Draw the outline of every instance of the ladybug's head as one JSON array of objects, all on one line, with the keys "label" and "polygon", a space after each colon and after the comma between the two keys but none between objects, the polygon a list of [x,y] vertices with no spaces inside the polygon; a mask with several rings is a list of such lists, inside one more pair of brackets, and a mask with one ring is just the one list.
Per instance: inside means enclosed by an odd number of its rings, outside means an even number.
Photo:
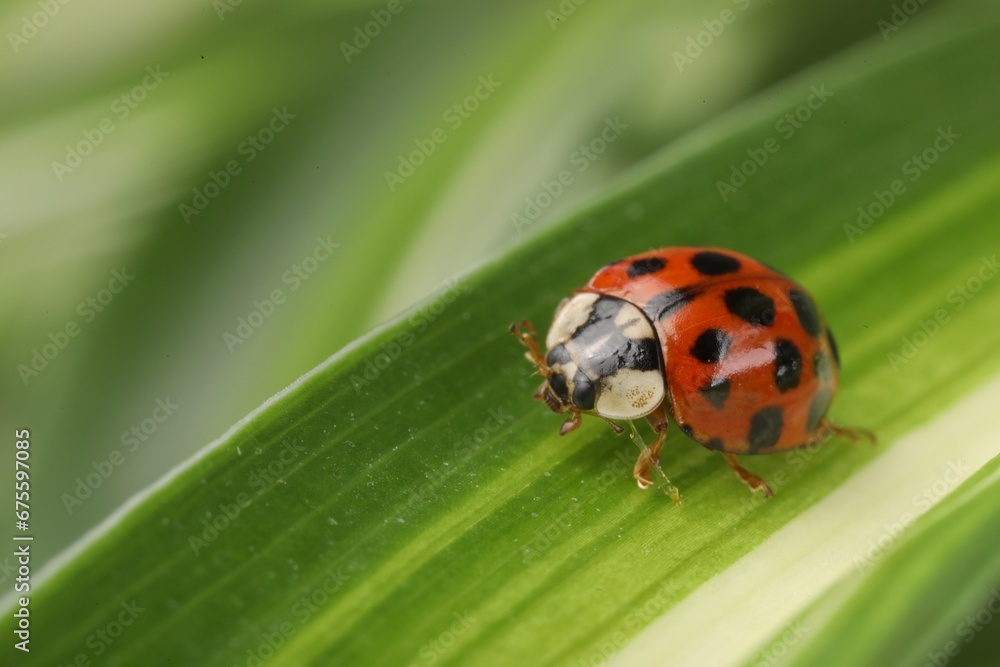
[{"label": "ladybug's head", "polygon": [[536,400],[544,401],[552,411],[558,413],[593,410],[595,401],[595,390],[592,382],[579,371],[572,373],[571,377],[567,379],[567,369],[561,364],[549,366],[546,380],[538,387],[533,396]]}]

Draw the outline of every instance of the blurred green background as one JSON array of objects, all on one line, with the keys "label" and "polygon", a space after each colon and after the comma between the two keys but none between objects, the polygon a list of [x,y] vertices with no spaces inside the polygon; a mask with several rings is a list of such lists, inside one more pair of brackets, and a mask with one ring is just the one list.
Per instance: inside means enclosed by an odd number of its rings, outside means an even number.
[{"label": "blurred green background", "polygon": [[[0,49],[0,368],[0,407],[8,443],[15,427],[32,430],[34,567],[44,564],[138,491],[190,456],[274,393],[367,330],[568,210],[665,145],[757,93],[784,96],[781,80],[863,40],[892,40],[878,25],[893,15],[895,2],[722,1],[718,2],[424,1],[250,3],[231,0],[138,4],[112,0],[7,2],[0,11],[5,43]],[[580,162],[580,147],[600,135],[610,118],[628,126],[601,154]],[[550,203],[541,196],[564,168],[575,176]],[[386,177],[414,153],[418,166],[402,180]],[[923,5],[910,21],[928,21],[949,2]],[[12,475],[3,474],[0,495],[10,498]]]}]

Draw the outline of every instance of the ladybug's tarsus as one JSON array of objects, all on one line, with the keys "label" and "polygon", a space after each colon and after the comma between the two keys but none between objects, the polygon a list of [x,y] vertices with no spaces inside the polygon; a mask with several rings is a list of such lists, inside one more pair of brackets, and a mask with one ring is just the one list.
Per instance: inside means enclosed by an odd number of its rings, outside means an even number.
[{"label": "ladybug's tarsus", "polygon": [[571,412],[571,416],[562,424],[559,431],[559,435],[565,435],[577,429],[581,424],[581,412]]},{"label": "ladybug's tarsus", "polygon": [[659,462],[658,454],[665,441],[668,426],[668,422],[664,406],[662,402],[652,413],[647,416],[647,421],[657,434],[657,438],[652,445],[641,452],[634,468],[634,476],[640,489],[646,489],[652,486],[653,482],[650,476],[650,472]]},{"label": "ladybug's tarsus", "polygon": [[621,426],[610,419],[604,417],[600,415],[595,415],[606,421],[612,429],[616,435],[620,435],[624,433],[625,429]]},{"label": "ladybug's tarsus", "polygon": [[753,491],[762,491],[768,497],[773,496],[773,492],[764,480],[756,474],[750,472],[742,467],[733,454],[722,452],[722,455],[729,466],[746,485]]},{"label": "ladybug's tarsus", "polygon": [[825,419],[820,426],[818,440],[824,441],[831,437],[840,436],[846,437],[853,443],[857,443],[863,439],[868,440],[871,445],[877,444],[877,437],[871,430],[861,427],[847,427],[839,425]]}]

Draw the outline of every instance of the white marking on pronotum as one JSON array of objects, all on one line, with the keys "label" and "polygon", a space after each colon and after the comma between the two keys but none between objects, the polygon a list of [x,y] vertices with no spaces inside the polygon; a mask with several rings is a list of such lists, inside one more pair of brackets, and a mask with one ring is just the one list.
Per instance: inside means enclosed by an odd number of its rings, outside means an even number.
[{"label": "white marking on pronotum", "polygon": [[546,345],[548,350],[568,341],[576,330],[588,321],[594,305],[599,297],[596,293],[582,293],[563,300],[557,308],[553,321],[546,338]]}]

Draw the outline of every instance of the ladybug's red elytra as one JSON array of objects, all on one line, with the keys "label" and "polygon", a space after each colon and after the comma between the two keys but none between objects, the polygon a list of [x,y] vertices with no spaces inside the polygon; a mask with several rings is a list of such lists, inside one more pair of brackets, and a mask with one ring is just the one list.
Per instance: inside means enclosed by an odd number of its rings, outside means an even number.
[{"label": "ladybug's red elytra", "polygon": [[586,285],[559,304],[545,341],[547,352],[544,356],[533,328],[528,321],[509,327],[528,349],[527,356],[545,379],[534,395],[557,413],[569,413],[559,432],[565,434],[580,426],[582,413],[601,417],[620,433],[623,429],[613,421],[646,418],[658,435],[654,444],[640,455],[633,473],[641,489],[651,486],[650,473],[666,436],[669,414],[684,433],[710,450],[720,451],[727,463],[751,490],[773,495],[765,480],[739,466],[735,454],[770,454],[821,441],[830,435],[874,438],[870,431],[833,425],[826,416],[839,384],[839,358],[833,336],[808,292],[786,276],[745,255],[720,248],[676,247],[646,252],[603,266]]}]

